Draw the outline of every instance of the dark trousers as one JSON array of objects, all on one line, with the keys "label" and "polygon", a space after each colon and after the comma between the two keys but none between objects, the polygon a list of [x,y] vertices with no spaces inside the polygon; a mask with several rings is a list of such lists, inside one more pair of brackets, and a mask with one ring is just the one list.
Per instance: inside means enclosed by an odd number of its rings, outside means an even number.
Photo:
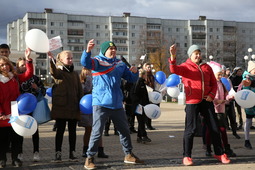
[{"label": "dark trousers", "polygon": [[[110,126],[112,121],[110,118],[108,118],[105,124],[105,126],[104,130],[108,132],[110,130]],[[115,125],[113,123],[114,128],[114,132],[117,132]]]},{"label": "dark trousers", "polygon": [[146,137],[147,135],[147,133],[145,129],[145,121],[147,117],[144,112],[144,110],[142,114],[143,115],[137,114],[138,128],[137,138],[138,137]]},{"label": "dark trousers", "polygon": [[63,137],[65,130],[66,126],[66,122],[68,122],[68,126],[69,140],[69,150],[70,152],[75,151],[76,141],[76,132],[77,120],[71,119],[57,119],[56,121],[57,131],[56,129],[55,144],[55,151],[61,151],[63,141]]},{"label": "dark trousers", "polygon": [[[36,131],[32,136],[33,146],[33,153],[38,152],[39,152],[39,134],[38,127]],[[18,154],[19,153],[23,153],[23,148],[22,150],[23,146],[22,148],[24,138],[21,136],[20,138],[20,142],[18,143],[22,146],[20,147],[19,148]]]},{"label": "dark trousers", "polygon": [[129,127],[130,129],[134,129],[135,119],[135,115],[133,111],[133,107],[132,104],[125,104],[125,109],[128,121]]},{"label": "dark trousers", "polygon": [[239,120],[239,126],[243,126],[242,112],[242,110],[241,106],[236,103],[238,102],[235,102],[236,110],[237,108],[237,113]]},{"label": "dark trousers", "polygon": [[11,145],[11,156],[12,160],[18,159],[17,158],[18,154],[21,149],[22,145],[20,145],[20,142],[22,137],[17,134],[16,133],[13,129],[12,127],[1,127],[0,130],[0,160],[7,160],[6,154],[8,150],[9,146],[8,138],[10,139]]},{"label": "dark trousers", "polygon": [[195,135],[198,117],[199,113],[203,116],[205,124],[210,131],[211,133],[213,146],[214,148],[214,153],[217,155],[221,155],[223,154],[223,150],[221,142],[221,138],[218,127],[216,123],[216,116],[213,103],[212,102],[208,102],[205,100],[201,100],[203,101],[197,104],[186,104],[185,113],[186,111],[185,126],[183,144],[183,150],[184,148],[183,155],[185,157],[191,157],[192,153],[194,135]]},{"label": "dark trousers", "polygon": [[[236,134],[237,129],[236,116],[234,105],[234,103],[232,100],[230,103],[225,105],[226,106],[225,109],[226,117],[227,115],[226,122],[226,126],[229,127],[229,123],[230,123],[231,129],[233,134]],[[229,122],[228,120],[229,118]]]}]

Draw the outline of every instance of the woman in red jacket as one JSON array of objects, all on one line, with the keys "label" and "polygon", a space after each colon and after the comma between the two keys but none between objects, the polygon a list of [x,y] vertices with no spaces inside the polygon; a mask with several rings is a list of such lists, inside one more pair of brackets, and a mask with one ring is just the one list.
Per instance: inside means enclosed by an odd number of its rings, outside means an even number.
[{"label": "woman in red jacket", "polygon": [[33,76],[33,70],[32,59],[29,58],[31,50],[27,49],[25,54],[27,62],[27,70],[25,73],[18,75],[17,74],[11,62],[7,57],[1,56],[0,59],[0,168],[5,167],[7,159],[6,154],[9,144],[8,139],[9,136],[10,138],[12,148],[11,149],[12,165],[18,167],[22,166],[22,161],[17,158],[20,147],[23,147],[19,144],[20,142],[20,136],[15,133],[9,122],[11,114],[11,101],[15,101],[20,94],[19,87],[19,83],[27,80]]},{"label": "woman in red jacket", "polygon": [[186,106],[185,110],[186,114],[185,123],[185,127],[183,144],[184,148],[183,157],[183,164],[188,166],[189,165],[193,165],[193,161],[191,157],[192,150],[193,144],[193,140],[196,128],[198,114],[200,113],[204,118],[206,125],[210,130],[215,153],[214,157],[219,160],[223,163],[231,163],[227,156],[223,151],[221,143],[221,137],[217,125],[215,121],[216,120],[214,106],[212,102],[215,96],[217,88],[217,82],[215,78],[214,74],[211,68],[208,64],[202,62],[201,48],[197,45],[190,46],[187,53],[189,57],[185,62],[179,65],[176,65],[176,45],[172,45],[169,50],[171,57],[169,58],[170,68],[170,72],[182,76],[184,86],[186,95]]}]

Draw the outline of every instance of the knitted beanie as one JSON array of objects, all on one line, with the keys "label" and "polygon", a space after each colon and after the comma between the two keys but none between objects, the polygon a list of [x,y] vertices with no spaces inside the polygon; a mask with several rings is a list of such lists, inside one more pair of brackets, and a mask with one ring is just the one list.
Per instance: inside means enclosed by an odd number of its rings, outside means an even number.
[{"label": "knitted beanie", "polygon": [[187,53],[189,57],[191,56],[193,52],[197,50],[201,51],[200,47],[199,46],[194,44],[195,45],[191,45],[188,50]]},{"label": "knitted beanie", "polygon": [[208,64],[210,65],[214,73],[214,74],[220,72],[222,72],[222,67],[219,63],[212,61],[211,60]]},{"label": "knitted beanie", "polygon": [[105,53],[109,47],[113,46],[117,47],[116,46],[112,41],[106,41],[100,45],[100,49],[102,54],[105,55]]},{"label": "knitted beanie", "polygon": [[255,62],[253,61],[249,61],[248,63],[248,67],[247,71],[250,72],[251,70],[255,69]]}]

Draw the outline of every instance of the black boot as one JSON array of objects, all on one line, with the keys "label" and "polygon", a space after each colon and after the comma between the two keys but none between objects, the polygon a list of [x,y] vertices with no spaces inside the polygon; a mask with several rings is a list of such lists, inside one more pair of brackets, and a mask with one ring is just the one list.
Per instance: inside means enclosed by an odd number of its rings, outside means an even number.
[{"label": "black boot", "polygon": [[207,145],[206,147],[206,151],[205,155],[208,157],[211,157],[212,155],[211,145]]},{"label": "black boot", "polygon": [[108,158],[109,156],[104,153],[104,147],[98,147],[98,157],[101,158]]},{"label": "black boot", "polygon": [[231,124],[232,132],[233,136],[234,136],[238,139],[242,138],[237,134],[237,124],[235,123],[233,124]]},{"label": "black boot", "polygon": [[252,146],[249,140],[245,140],[245,145],[244,146],[248,149],[252,149]]},{"label": "black boot", "polygon": [[230,147],[230,145],[228,144],[226,145],[225,146],[225,155],[226,153],[228,157],[236,157],[236,155]]},{"label": "black boot", "polygon": [[86,151],[87,153],[88,146],[83,146],[83,150],[82,157],[86,157],[85,158],[87,157]]}]

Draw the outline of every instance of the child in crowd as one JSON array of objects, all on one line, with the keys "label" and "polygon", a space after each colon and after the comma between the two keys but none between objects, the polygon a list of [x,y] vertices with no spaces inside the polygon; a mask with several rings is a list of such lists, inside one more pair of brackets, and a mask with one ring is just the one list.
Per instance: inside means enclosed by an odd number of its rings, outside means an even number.
[{"label": "child in crowd", "polygon": [[[46,89],[45,89],[43,84],[39,77],[38,77],[35,75],[33,75],[30,79],[20,84],[20,89],[21,93],[30,93],[37,97],[37,100],[40,100],[46,93]],[[36,131],[32,136],[33,146],[33,160],[36,162],[40,160],[39,151],[39,136],[38,127]],[[20,74],[21,74],[27,71],[26,64],[26,60],[23,56],[22,58],[19,58],[16,63],[17,72]],[[19,154],[19,158],[22,159],[22,150]],[[32,116],[32,112],[28,115]],[[23,139],[22,142],[23,144]]]},{"label": "child in crowd", "polygon": [[82,87],[80,81],[78,73],[74,71],[73,60],[73,55],[71,51],[62,51],[57,55],[56,60],[56,64],[53,55],[49,51],[48,55],[51,60],[50,65],[50,72],[54,79],[54,84],[52,88],[52,104],[51,117],[56,120],[57,129],[55,139],[55,149],[56,153],[55,154],[55,158],[54,162],[62,162],[61,146],[62,148],[63,136],[65,130],[67,121],[68,122],[69,142],[69,158],[72,162],[78,159],[75,157],[76,137],[76,131],[77,121],[80,120],[80,115],[79,102],[83,95]]},{"label": "child in crowd", "polygon": [[[228,143],[228,139],[226,129],[226,122],[225,105],[226,101],[233,100],[234,98],[234,96],[232,95],[228,95],[228,92],[225,87],[221,81],[222,75],[223,77],[222,67],[220,64],[212,61],[208,64],[211,66],[215,76],[217,83],[217,89],[215,97],[213,101],[215,110],[215,115],[214,115],[222,138],[222,142],[225,150],[225,154],[230,157],[235,157],[236,155],[230,148],[230,144]],[[210,131],[207,127],[207,150],[206,154],[207,156],[211,156],[211,146]]]},{"label": "child in crowd", "polygon": [[[247,89],[252,91],[255,92],[255,62],[253,61],[249,61],[248,64],[248,69],[243,74],[243,79],[242,83],[243,85],[243,89]],[[252,149],[252,146],[250,142],[250,129],[252,125],[252,119],[254,118],[255,114],[255,106],[251,107],[253,108],[248,108],[244,109],[246,114],[246,119],[244,127],[245,139],[245,145],[244,143],[245,148],[250,149]]]},{"label": "child in crowd", "polygon": [[32,77],[33,73],[33,68],[32,59],[30,59],[30,50],[26,50],[25,54],[26,58],[26,65],[27,69],[25,73],[21,74],[17,74],[15,69],[11,62],[7,57],[3,56],[0,57],[0,114],[0,168],[4,168],[6,165],[7,158],[6,154],[8,150],[9,146],[9,139],[11,143],[11,151],[12,165],[16,167],[22,166],[22,161],[18,158],[18,154],[22,147],[21,143],[22,137],[17,134],[16,133],[11,126],[9,122],[11,115],[11,101],[16,101],[16,100],[20,94],[19,88],[19,84],[27,80]]},{"label": "child in crowd", "polygon": [[[91,133],[93,120],[93,114],[81,114],[81,119],[78,123],[78,126],[86,128],[83,136],[83,150],[82,157],[86,157],[85,158],[87,157],[86,151],[87,152],[89,141]],[[84,67],[83,67],[80,74],[80,81],[81,81],[84,94],[84,95],[91,94],[92,92],[92,77],[91,70]],[[101,158],[108,158],[108,154],[107,156],[104,152],[104,149],[102,145],[102,136],[101,138],[98,149],[98,157]]]},{"label": "child in crowd", "polygon": [[6,44],[1,44],[0,47],[0,56],[4,56],[8,58],[9,58],[9,56],[11,53],[9,46]]}]

